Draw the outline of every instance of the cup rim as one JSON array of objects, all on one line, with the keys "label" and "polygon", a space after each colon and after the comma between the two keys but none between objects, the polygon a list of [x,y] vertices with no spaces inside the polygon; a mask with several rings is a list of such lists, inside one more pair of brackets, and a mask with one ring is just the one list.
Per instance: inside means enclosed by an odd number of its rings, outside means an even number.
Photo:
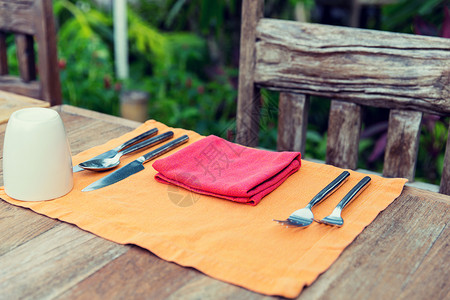
[{"label": "cup rim", "polygon": [[11,116],[11,118],[22,122],[33,123],[38,123],[47,122],[58,118],[59,114],[54,110],[46,108],[35,107],[32,107],[28,108],[24,108],[14,112]]}]

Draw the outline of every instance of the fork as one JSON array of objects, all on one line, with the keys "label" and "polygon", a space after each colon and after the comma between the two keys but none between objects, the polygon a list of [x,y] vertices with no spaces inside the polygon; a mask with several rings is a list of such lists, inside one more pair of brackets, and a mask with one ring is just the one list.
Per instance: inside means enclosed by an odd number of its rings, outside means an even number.
[{"label": "fork", "polygon": [[313,221],[314,216],[311,209],[316,205],[329,196],[341,186],[348,178],[350,174],[348,171],[344,171],[335,179],[323,189],[303,208],[295,211],[285,220],[278,220],[272,219],[282,225],[300,227],[306,227],[310,225]]},{"label": "fork", "polygon": [[321,220],[313,219],[319,223],[329,225],[340,227],[345,223],[341,215],[342,210],[354,199],[367,188],[371,180],[370,176],[366,176],[351,189],[349,193],[344,196],[344,197],[338,204],[329,216],[326,217]]}]

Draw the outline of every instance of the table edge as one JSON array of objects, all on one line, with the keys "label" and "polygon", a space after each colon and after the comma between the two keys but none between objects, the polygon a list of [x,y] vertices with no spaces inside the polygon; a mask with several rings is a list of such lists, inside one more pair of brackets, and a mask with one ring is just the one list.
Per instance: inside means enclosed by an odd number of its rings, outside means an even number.
[{"label": "table edge", "polygon": [[132,120],[127,119],[120,117],[99,112],[83,108],[65,104],[61,105],[53,106],[51,108],[61,113],[67,113],[72,114],[79,115],[91,118],[118,124],[129,127],[137,128],[139,126],[143,124],[143,123]]}]

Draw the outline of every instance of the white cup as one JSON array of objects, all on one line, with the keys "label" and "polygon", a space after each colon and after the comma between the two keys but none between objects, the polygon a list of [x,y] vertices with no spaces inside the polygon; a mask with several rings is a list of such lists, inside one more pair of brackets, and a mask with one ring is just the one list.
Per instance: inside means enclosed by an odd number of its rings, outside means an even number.
[{"label": "white cup", "polygon": [[8,196],[17,200],[28,201],[40,201],[58,198],[70,192],[73,187],[73,178],[71,153],[63,122],[56,111],[46,108],[26,108],[17,111],[12,114],[8,122],[5,135],[3,153],[3,175],[5,191]]}]

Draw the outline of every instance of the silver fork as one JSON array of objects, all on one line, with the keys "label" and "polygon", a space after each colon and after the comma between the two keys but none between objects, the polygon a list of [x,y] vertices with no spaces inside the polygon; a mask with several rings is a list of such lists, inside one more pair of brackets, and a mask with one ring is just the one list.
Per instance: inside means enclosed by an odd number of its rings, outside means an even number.
[{"label": "silver fork", "polygon": [[305,227],[310,225],[313,221],[314,216],[311,209],[316,205],[329,196],[341,186],[348,178],[350,174],[348,171],[344,171],[335,179],[316,195],[306,206],[306,207],[295,211],[285,220],[273,220],[283,225],[290,226],[301,227]]},{"label": "silver fork", "polygon": [[342,210],[366,188],[369,184],[371,180],[370,176],[366,176],[352,188],[348,194],[341,200],[329,216],[326,217],[321,220],[313,219],[319,223],[329,225],[340,227],[345,223],[341,215]]}]

